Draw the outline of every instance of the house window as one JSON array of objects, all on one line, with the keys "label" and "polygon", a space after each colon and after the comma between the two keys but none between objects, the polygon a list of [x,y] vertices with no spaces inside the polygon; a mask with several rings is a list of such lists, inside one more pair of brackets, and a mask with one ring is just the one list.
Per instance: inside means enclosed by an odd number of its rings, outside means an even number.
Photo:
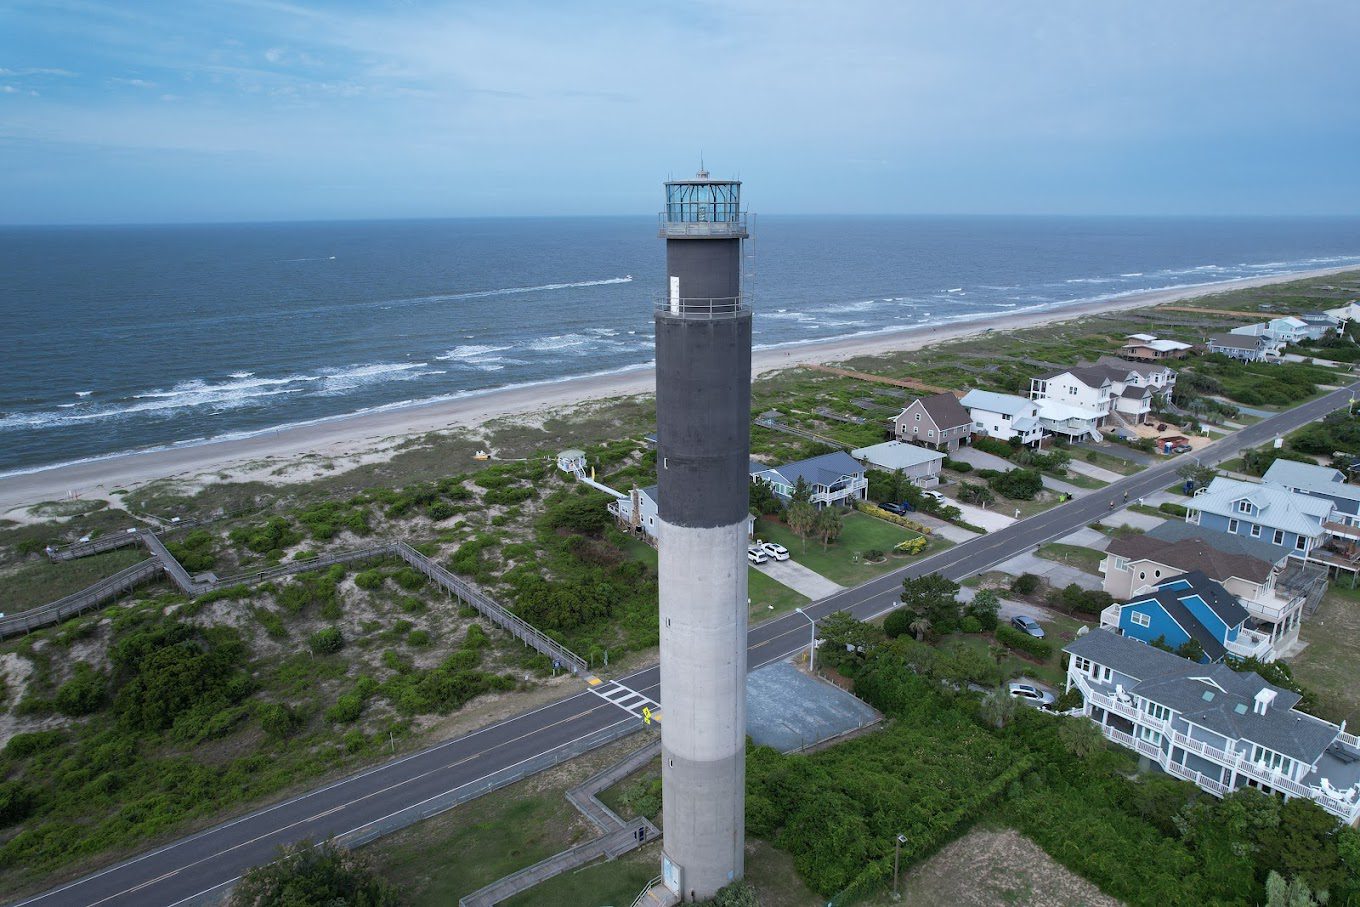
[{"label": "house window", "polygon": [[1171,710],[1162,705],[1144,700],[1144,709],[1149,716],[1157,720],[1164,721],[1169,721],[1171,717]]},{"label": "house window", "polygon": [[1075,656],[1073,662],[1073,668],[1079,673],[1090,673],[1091,663],[1087,658],[1079,656]]},{"label": "house window", "polygon": [[1146,579],[1146,572],[1144,571],[1140,571],[1139,574],[1139,579],[1142,580]]},{"label": "house window", "polygon": [[1104,683],[1108,683],[1112,681],[1113,673],[1111,668],[1095,664],[1092,676],[1099,681]]},{"label": "house window", "polygon": [[1307,545],[1306,537],[1300,535],[1296,537],[1295,549],[1301,551],[1306,550]]},{"label": "house window", "polygon": [[1234,534],[1238,533],[1239,520],[1235,519],[1229,519],[1228,529],[1229,533],[1233,533]]},{"label": "house window", "polygon": [[933,438],[934,436],[934,431],[933,429],[929,429],[927,433],[928,438]]},{"label": "house window", "polygon": [[1273,542],[1276,545],[1282,545],[1284,536],[1283,530],[1278,529],[1274,531]]},{"label": "house window", "polygon": [[1161,569],[1156,569],[1158,570],[1154,570],[1154,578],[1160,578],[1162,574]]},{"label": "house window", "polygon": [[1134,625],[1145,628],[1150,627],[1150,615],[1142,612],[1131,612],[1131,621]]},{"label": "house window", "polygon": [[1242,513],[1251,513],[1251,506],[1250,502],[1246,500],[1238,501],[1238,511]]},{"label": "house window", "polygon": [[1117,557],[1114,560],[1114,569],[1121,572],[1128,572],[1129,567],[1127,558]]},{"label": "house window", "polygon": [[921,420],[921,415],[920,413],[916,413],[914,418],[917,423]]},{"label": "house window", "polygon": [[1138,736],[1142,739],[1155,745],[1160,746],[1162,742],[1162,734],[1159,732],[1150,728],[1138,726]]},{"label": "house window", "polygon": [[1261,528],[1259,524],[1252,524],[1250,532],[1251,536],[1255,538],[1259,538],[1261,534]]}]

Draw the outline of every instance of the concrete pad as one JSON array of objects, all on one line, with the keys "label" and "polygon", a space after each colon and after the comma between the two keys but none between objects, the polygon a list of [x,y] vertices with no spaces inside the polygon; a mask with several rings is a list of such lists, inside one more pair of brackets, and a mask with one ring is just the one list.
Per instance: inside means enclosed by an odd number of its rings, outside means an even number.
[{"label": "concrete pad", "polygon": [[1059,543],[1078,546],[1100,551],[1104,551],[1110,541],[1110,537],[1089,527],[1083,527],[1069,535],[1059,539]]},{"label": "concrete pad", "polygon": [[990,510],[952,500],[952,504],[960,509],[964,521],[982,528],[990,533],[1004,528],[1015,522],[1014,518],[997,510]]},{"label": "concrete pad", "polygon": [[1039,557],[1032,552],[1026,552],[1002,563],[997,569],[1014,576],[1029,573],[1043,577],[1050,585],[1061,588],[1074,583],[1083,589],[1098,590],[1102,588],[1102,577],[1089,574],[1077,568]]},{"label": "concrete pad", "polygon": [[1097,466],[1075,458],[1069,462],[1067,468],[1072,472],[1108,483],[1119,481],[1125,477],[1115,472]]},{"label": "concrete pad", "polygon": [[748,675],[746,692],[747,712],[747,732],[757,744],[769,746],[787,754],[877,723],[883,717],[866,703],[831,683],[811,677],[786,660],[761,667]]},{"label": "concrete pad", "polygon": [[1043,487],[1049,490],[1070,495],[1072,499],[1096,493],[1100,490],[1086,489],[1046,475],[1041,476]]},{"label": "concrete pad", "polygon": [[950,455],[951,459],[967,462],[976,468],[983,469],[991,469],[1004,472],[1014,469],[1015,465],[1003,458],[972,447],[961,447]]},{"label": "concrete pad", "polygon": [[780,583],[806,596],[814,601],[841,591],[845,588],[791,559],[784,561],[776,561],[772,559],[763,564],[752,564],[754,568]]}]

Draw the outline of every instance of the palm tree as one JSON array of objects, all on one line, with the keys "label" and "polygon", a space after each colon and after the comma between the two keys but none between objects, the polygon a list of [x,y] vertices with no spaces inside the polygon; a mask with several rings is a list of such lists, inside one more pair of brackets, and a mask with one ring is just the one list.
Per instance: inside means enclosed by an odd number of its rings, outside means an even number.
[{"label": "palm tree", "polygon": [[1063,722],[1059,729],[1059,738],[1066,748],[1079,759],[1087,759],[1100,750],[1103,745],[1103,735],[1096,724],[1083,717],[1075,717]]},{"label": "palm tree", "polygon": [[1015,716],[1018,706],[1017,702],[1005,689],[999,688],[985,695],[981,704],[981,714],[984,720],[998,729],[1004,728]]},{"label": "palm tree", "polygon": [[924,641],[925,636],[930,630],[932,625],[926,616],[918,616],[908,625],[908,629],[912,632],[918,641]]}]

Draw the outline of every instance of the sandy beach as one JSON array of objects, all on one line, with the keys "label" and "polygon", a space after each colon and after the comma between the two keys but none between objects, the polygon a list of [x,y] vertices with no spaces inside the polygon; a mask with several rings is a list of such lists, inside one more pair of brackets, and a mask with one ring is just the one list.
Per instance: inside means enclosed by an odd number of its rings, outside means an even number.
[{"label": "sandy beach", "polygon": [[[127,489],[154,480],[173,478],[191,484],[203,477],[273,481],[304,481],[316,475],[309,469],[293,469],[283,476],[272,475],[281,463],[312,454],[332,460],[341,468],[388,458],[401,442],[413,435],[472,427],[506,416],[528,417],[539,412],[560,412],[583,402],[653,392],[654,372],[648,367],[625,372],[567,379],[532,386],[503,389],[457,399],[355,415],[240,438],[127,454],[0,478],[0,517],[23,519],[25,509],[36,503],[72,497],[105,497],[115,488]],[[1355,270],[1341,267],[1159,290],[1113,298],[1079,301],[1057,308],[1019,314],[996,321],[920,327],[886,333],[827,340],[754,352],[753,371],[756,375],[802,364],[835,362],[859,356],[910,350],[991,330],[1011,330],[1076,319],[1086,315],[1148,307],[1230,290],[1287,282]]]}]

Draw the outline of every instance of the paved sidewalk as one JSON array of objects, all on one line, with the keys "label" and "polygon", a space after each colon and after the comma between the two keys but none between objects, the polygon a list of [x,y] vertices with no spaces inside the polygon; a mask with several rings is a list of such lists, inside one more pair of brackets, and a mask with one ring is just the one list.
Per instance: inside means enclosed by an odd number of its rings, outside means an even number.
[{"label": "paved sidewalk", "polygon": [[[954,500],[953,505],[959,508],[965,521],[982,528],[988,532],[998,531],[1014,523],[1015,519],[999,510],[984,509],[971,504],[967,504]],[[1004,508],[1004,504],[999,506]]]},{"label": "paved sidewalk", "polygon": [[763,564],[752,565],[756,569],[780,583],[815,601],[844,590],[842,586],[791,559],[784,561],[771,560]]},{"label": "paved sidewalk", "polygon": [[1101,532],[1087,527],[1083,527],[1075,532],[1058,540],[1060,544],[1074,545],[1101,551],[1105,550],[1110,541],[1110,537]]},{"label": "paved sidewalk", "polygon": [[931,529],[932,533],[955,543],[961,543],[978,537],[978,534],[949,522],[921,512],[910,513],[909,518]]}]

